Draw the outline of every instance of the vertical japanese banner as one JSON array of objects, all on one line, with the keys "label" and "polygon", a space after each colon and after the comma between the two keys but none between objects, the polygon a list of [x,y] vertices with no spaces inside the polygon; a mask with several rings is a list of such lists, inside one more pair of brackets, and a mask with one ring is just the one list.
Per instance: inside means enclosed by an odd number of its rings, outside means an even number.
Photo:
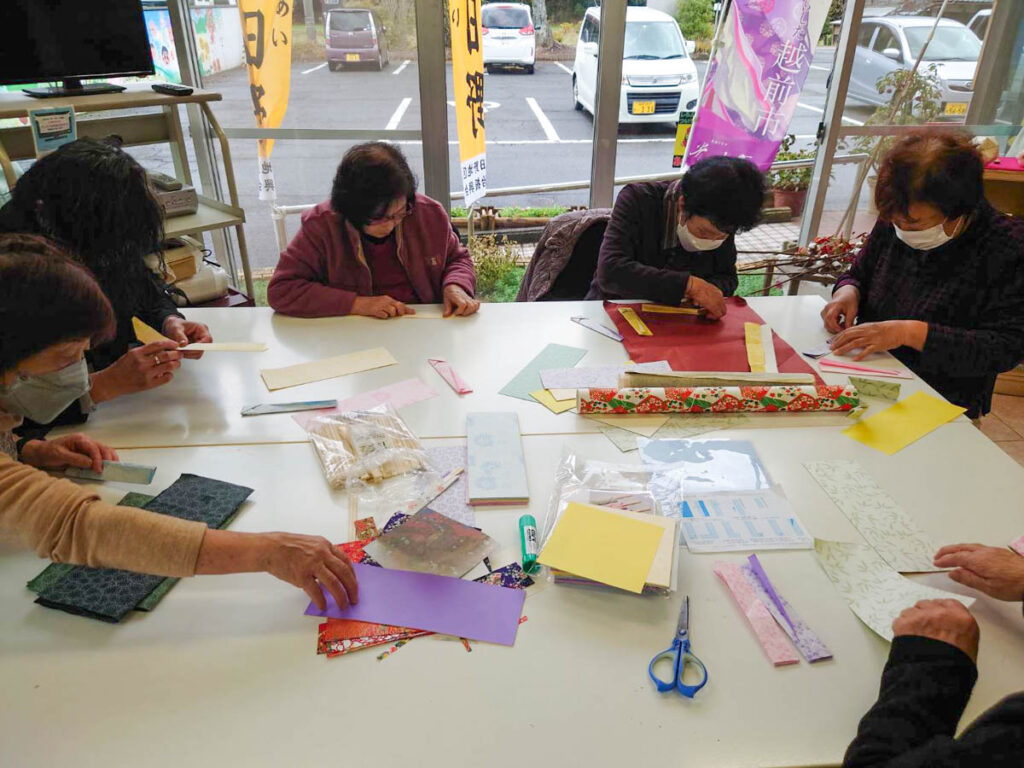
[{"label": "vertical japanese banner", "polygon": [[689,138],[685,164],[688,168],[705,156],[722,155],[748,158],[765,172],[771,165],[793,117],[830,4],[830,0],[733,0],[722,23],[717,51],[708,71],[699,104],[697,117]]},{"label": "vertical japanese banner", "polygon": [[487,187],[484,116],[484,80],[481,41],[481,29],[478,0],[449,0],[453,83],[462,182],[466,207],[472,206],[475,201],[485,196]]},{"label": "vertical japanese banner", "polygon": [[[290,72],[292,57],[292,0],[240,0],[238,5],[242,20],[246,62],[255,119],[258,128],[275,128],[280,126],[287,108],[290,89]],[[270,158],[274,142],[270,139],[258,139],[259,185],[259,200],[276,200],[276,192],[274,176]]]}]

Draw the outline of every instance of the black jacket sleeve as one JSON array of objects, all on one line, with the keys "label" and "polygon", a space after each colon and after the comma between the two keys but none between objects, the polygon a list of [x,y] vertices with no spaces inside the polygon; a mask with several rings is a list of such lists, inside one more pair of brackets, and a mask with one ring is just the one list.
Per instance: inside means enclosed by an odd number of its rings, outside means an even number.
[{"label": "black jacket sleeve", "polygon": [[1024,752],[1024,693],[1009,697],[982,715],[958,739],[954,737],[957,725],[969,698],[977,677],[976,667],[968,656],[952,645],[928,638],[903,636],[894,640],[882,679],[879,698],[860,723],[856,737],[846,752],[843,768],[952,768],[1020,766]]},{"label": "black jacket sleeve", "polygon": [[162,332],[163,325],[167,318],[172,316],[183,317],[169,295],[166,286],[155,277],[146,281],[143,286],[136,305],[136,313],[140,320],[155,329]]},{"label": "black jacket sleeve", "polygon": [[711,253],[713,273],[704,278],[710,283],[716,286],[726,296],[734,295],[738,287],[738,277],[736,267],[737,253],[734,237],[729,237],[721,246]]}]

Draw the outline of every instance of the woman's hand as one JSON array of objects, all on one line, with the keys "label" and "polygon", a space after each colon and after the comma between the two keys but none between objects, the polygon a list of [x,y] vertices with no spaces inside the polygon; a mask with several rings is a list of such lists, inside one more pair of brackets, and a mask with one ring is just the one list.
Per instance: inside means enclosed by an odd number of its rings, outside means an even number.
[{"label": "woman's hand", "polygon": [[910,608],[903,611],[893,624],[894,636],[921,636],[947,643],[961,650],[974,661],[978,659],[979,629],[976,621],[967,608],[957,600],[946,599],[920,601]]},{"label": "woman's hand", "polygon": [[358,588],[354,572],[348,557],[322,537],[275,532],[256,534],[211,529],[205,532],[195,569],[196,574],[218,574],[263,571],[302,589],[321,610],[327,608],[323,589],[332,596],[339,608],[345,608],[358,601]]},{"label": "woman's hand", "polygon": [[927,336],[928,323],[910,320],[892,320],[861,324],[844,331],[834,338],[831,343],[832,353],[840,356],[849,354],[855,350],[860,349],[854,360],[859,362],[872,353],[888,351],[902,346],[909,346],[921,351]]},{"label": "woman's hand", "polygon": [[384,294],[383,296],[357,297],[353,303],[350,314],[372,317],[383,319],[410,314],[415,314],[414,310],[405,304]]},{"label": "woman's hand", "polygon": [[938,568],[956,568],[948,574],[951,580],[980,591],[993,598],[1012,602],[1024,600],[1024,557],[1008,549],[986,546],[979,544],[957,544],[941,548],[935,555],[934,562]]},{"label": "woman's hand", "polygon": [[160,341],[150,343],[130,350],[110,366],[92,375],[90,396],[94,403],[100,403],[122,395],[143,391],[164,385],[171,381],[175,370],[180,367],[181,353],[177,351],[179,345],[173,341]]},{"label": "woman's hand", "polygon": [[480,302],[469,295],[464,289],[457,285],[453,284],[449,284],[444,287],[443,295],[444,297],[444,317],[454,316],[467,316],[476,313],[480,307]]},{"label": "woman's hand", "polygon": [[20,457],[23,463],[42,469],[64,469],[71,467],[90,469],[98,473],[103,472],[103,461],[118,461],[118,455],[113,449],[80,433],[76,433],[48,440],[30,440],[23,446]]},{"label": "woman's hand", "polygon": [[826,328],[830,333],[838,333],[851,327],[856,319],[859,307],[859,291],[854,285],[846,285],[837,290],[833,295],[832,299],[820,313]]},{"label": "woman's hand", "polygon": [[[213,338],[206,324],[188,321],[176,316],[168,316],[163,325],[162,332],[168,338],[177,342],[181,347],[191,343],[213,343]],[[186,351],[181,353],[186,359],[199,359],[203,356],[203,351]]]},{"label": "woman's hand", "polygon": [[685,297],[700,307],[706,309],[710,318],[717,320],[724,316],[727,312],[727,308],[722,291],[713,284],[698,277],[691,275],[688,282]]}]

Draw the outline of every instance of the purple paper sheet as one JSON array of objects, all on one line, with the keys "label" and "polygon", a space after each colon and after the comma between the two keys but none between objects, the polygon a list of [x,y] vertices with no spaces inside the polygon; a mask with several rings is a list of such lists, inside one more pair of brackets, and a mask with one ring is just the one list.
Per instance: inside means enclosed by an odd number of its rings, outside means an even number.
[{"label": "purple paper sheet", "polygon": [[339,609],[331,596],[325,592],[328,608],[323,612],[311,602],[305,611],[306,615],[360,620],[408,627],[509,646],[514,645],[525,596],[525,591],[430,574],[371,567],[356,563],[353,567],[359,584],[359,603],[344,610]]},{"label": "purple paper sheet", "polygon": [[742,566],[742,570],[762,601],[808,662],[812,663],[833,658],[833,654],[825,644],[795,612],[790,604],[775,590],[756,555],[751,555],[748,560],[748,564]]}]

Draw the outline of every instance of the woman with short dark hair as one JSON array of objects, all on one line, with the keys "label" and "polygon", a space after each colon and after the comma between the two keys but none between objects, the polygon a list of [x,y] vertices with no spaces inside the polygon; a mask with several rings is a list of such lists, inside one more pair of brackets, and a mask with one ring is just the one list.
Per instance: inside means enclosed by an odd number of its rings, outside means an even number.
[{"label": "woman with short dark hair", "polygon": [[881,217],[849,272],[840,277],[822,316],[828,331],[838,334],[831,346],[840,355],[858,351],[857,361],[874,352],[889,351],[954,404],[960,405],[975,419],[989,411],[996,376],[1022,362],[1024,351],[1024,222],[999,213],[984,199],[982,161],[969,136],[960,133],[920,131],[905,137],[886,155],[880,168],[874,197]]},{"label": "woman with short dark hair", "polygon": [[[171,381],[182,357],[196,357],[202,353],[176,351],[179,344],[213,341],[205,325],[186,321],[168,295],[166,286],[156,278],[144,262],[146,256],[161,251],[163,236],[163,213],[150,191],[145,171],[132,157],[111,142],[83,138],[65,145],[39,160],[24,174],[13,189],[10,201],[0,210],[0,232],[37,234],[55,240],[92,272],[114,309],[116,330],[110,339],[89,349],[87,359],[92,371],[89,390],[60,417],[57,423],[80,423],[97,404],[119,396],[158,387]],[[131,319],[135,316],[165,334],[171,341],[138,346]],[[44,430],[31,430],[33,434],[46,434]]]},{"label": "woman with short dark hair", "polygon": [[665,305],[678,305],[687,299],[708,310],[710,316],[717,319],[726,313],[725,296],[732,295],[737,288],[735,235],[754,227],[759,221],[765,193],[765,176],[749,160],[720,156],[701,160],[676,181],[628,184],[619,193],[602,243],[596,272],[587,299],[649,299]]},{"label": "woman with short dark hair", "polygon": [[26,415],[42,420],[61,411],[89,388],[84,354],[91,344],[105,342],[115,331],[115,314],[108,300],[89,272],[43,238],[21,235],[0,236],[0,540],[32,549],[56,561],[105,568],[118,568],[164,576],[264,571],[305,590],[318,605],[324,607],[324,588],[343,606],[357,598],[356,580],[347,558],[321,537],[275,533],[245,533],[208,529],[204,524],[139,509],[109,505],[85,488],[40,472],[37,468],[60,470],[72,466],[102,470],[102,460],[117,460],[116,452],[80,434],[28,442],[16,457],[11,431]]},{"label": "woman with short dark hair", "polygon": [[475,271],[468,251],[461,245],[446,211],[438,202],[416,192],[416,181],[401,151],[389,143],[373,142],[352,147],[341,160],[334,181],[330,199],[303,213],[301,228],[283,252],[268,288],[268,302],[279,313],[304,317],[355,315],[386,318],[415,313],[409,305],[443,303],[445,316],[474,314],[480,307],[474,297]]}]

